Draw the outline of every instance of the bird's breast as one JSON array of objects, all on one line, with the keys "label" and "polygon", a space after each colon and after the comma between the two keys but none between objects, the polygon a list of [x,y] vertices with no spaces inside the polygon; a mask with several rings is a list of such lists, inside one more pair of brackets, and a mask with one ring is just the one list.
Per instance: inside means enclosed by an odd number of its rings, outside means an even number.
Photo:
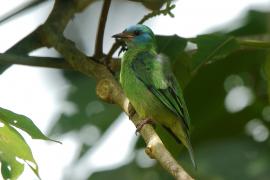
[{"label": "bird's breast", "polygon": [[140,117],[145,118],[152,118],[156,116],[161,110],[163,106],[159,102],[156,98],[148,89],[142,81],[138,79],[135,73],[130,64],[122,64],[121,68],[120,77],[120,82],[124,92]]}]

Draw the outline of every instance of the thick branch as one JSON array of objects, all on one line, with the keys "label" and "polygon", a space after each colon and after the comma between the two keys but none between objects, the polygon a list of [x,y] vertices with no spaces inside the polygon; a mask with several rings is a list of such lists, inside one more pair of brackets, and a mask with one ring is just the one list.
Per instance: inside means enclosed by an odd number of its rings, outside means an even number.
[{"label": "thick branch", "polygon": [[[175,179],[180,180],[191,180],[192,178],[177,162],[172,156],[166,148],[163,143],[159,137],[156,133],[152,126],[148,125],[147,127],[143,128],[140,132],[147,145],[145,151],[148,155],[150,157],[154,159],[157,159],[163,168],[167,170]],[[138,124],[140,121],[137,117],[133,119],[134,124]]]},{"label": "thick branch", "polygon": [[65,28],[69,21],[73,18],[74,14],[81,11],[94,1],[95,0],[55,0],[55,3],[52,11],[50,15],[46,21],[44,25],[47,26],[54,26],[55,30],[58,30],[59,32],[63,32]]},{"label": "thick branch", "polygon": [[0,64],[8,65],[17,64],[22,65],[26,65],[42,67],[56,68],[63,69],[72,69],[70,65],[62,58],[43,57],[25,56],[10,54],[6,54],[6,53],[4,54],[0,54]]},{"label": "thick branch", "polygon": [[111,0],[104,0],[104,5],[103,3],[102,11],[100,16],[98,29],[97,34],[95,50],[94,57],[98,58],[102,56],[103,54],[103,41],[105,28],[108,14],[111,2]]},{"label": "thick branch", "polygon": [[[33,32],[28,35],[28,36],[24,38],[13,46],[8,50],[7,49],[6,53],[10,53],[20,55],[26,55],[33,50],[38,48],[42,47],[42,45],[37,36],[36,32]],[[7,63],[9,64],[2,64],[0,67],[0,75],[3,72],[13,64]]]}]

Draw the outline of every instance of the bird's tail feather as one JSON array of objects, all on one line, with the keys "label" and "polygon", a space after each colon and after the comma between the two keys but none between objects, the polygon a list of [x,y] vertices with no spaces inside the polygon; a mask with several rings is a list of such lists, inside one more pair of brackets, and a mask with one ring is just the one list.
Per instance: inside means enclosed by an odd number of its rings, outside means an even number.
[{"label": "bird's tail feather", "polygon": [[165,126],[163,126],[174,138],[178,143],[181,143],[188,149],[189,155],[191,159],[193,165],[195,169],[197,169],[197,165],[195,159],[193,150],[190,140],[188,133],[187,135],[186,133],[187,137],[185,139],[185,141],[179,140],[182,138],[178,138],[176,134],[174,133],[173,132],[170,128],[168,128]]},{"label": "bird's tail feather", "polygon": [[185,144],[188,150],[192,163],[195,169],[196,170],[197,170],[197,166],[194,155],[193,149],[189,138],[187,136],[186,140],[187,138],[186,143],[187,144]]}]

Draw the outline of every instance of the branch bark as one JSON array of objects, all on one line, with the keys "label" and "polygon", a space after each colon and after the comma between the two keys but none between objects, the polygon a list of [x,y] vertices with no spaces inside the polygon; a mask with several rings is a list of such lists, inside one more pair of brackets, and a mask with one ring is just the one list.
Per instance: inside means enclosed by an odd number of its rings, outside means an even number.
[{"label": "branch bark", "polygon": [[99,58],[100,58],[104,55],[103,52],[103,41],[105,29],[108,14],[111,3],[111,0],[104,0],[104,1],[100,17],[98,29],[97,34],[96,41],[95,52],[94,57]]},{"label": "branch bark", "polygon": [[7,65],[15,64],[24,65],[34,66],[41,67],[53,68],[66,69],[72,69],[72,67],[62,58],[43,57],[25,56],[10,54],[6,53],[2,54],[0,52],[0,64]]}]

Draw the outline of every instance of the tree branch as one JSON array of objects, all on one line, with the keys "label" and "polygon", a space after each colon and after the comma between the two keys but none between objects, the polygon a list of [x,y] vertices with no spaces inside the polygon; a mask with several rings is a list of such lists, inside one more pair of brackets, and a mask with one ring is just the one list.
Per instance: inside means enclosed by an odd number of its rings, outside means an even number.
[{"label": "tree branch", "polygon": [[10,54],[4,53],[6,54],[0,54],[0,64],[9,65],[16,64],[23,65],[27,65],[41,67],[57,68],[62,69],[72,69],[70,65],[62,58],[43,57],[25,56]]},{"label": "tree branch", "polygon": [[100,16],[98,30],[97,32],[96,43],[94,56],[95,58],[99,58],[103,56],[103,41],[105,28],[107,19],[110,6],[111,2],[111,0],[104,0],[104,1],[101,14]]}]

